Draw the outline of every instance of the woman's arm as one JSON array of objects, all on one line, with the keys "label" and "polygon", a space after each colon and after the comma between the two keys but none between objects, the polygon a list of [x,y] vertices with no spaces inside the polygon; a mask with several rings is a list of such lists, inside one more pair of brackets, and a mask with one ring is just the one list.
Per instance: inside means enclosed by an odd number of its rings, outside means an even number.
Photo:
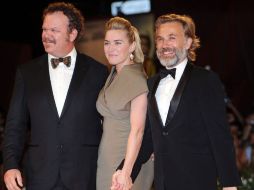
[{"label": "woman's arm", "polygon": [[147,105],[147,93],[143,93],[131,101],[131,105],[130,118],[131,127],[130,134],[129,134],[127,147],[124,165],[122,169],[122,173],[126,173],[129,177],[131,174],[131,172],[136,159],[139,152],[142,141],[146,117]]},{"label": "woman's arm", "polygon": [[130,176],[135,162],[139,152],[141,146],[144,130],[146,117],[147,107],[147,93],[143,93],[131,101],[130,120],[131,128],[130,133],[128,139],[126,154],[124,164],[122,170],[117,172],[113,175],[112,185],[111,189],[121,189],[126,190],[131,188],[132,184]]}]

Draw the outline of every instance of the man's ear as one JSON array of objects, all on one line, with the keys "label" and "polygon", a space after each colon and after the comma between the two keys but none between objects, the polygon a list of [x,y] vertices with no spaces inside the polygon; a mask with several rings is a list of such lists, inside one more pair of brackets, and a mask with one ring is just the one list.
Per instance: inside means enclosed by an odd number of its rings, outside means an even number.
[{"label": "man's ear", "polygon": [[70,34],[70,40],[71,42],[75,41],[76,37],[77,39],[78,31],[75,29],[74,28]]},{"label": "man's ear", "polygon": [[187,51],[191,46],[193,41],[191,37],[190,39],[189,36],[186,40],[185,47]]}]

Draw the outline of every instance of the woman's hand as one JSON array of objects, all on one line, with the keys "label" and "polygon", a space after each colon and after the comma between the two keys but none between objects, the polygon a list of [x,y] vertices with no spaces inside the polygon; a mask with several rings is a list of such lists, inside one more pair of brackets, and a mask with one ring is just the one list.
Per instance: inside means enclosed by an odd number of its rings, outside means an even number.
[{"label": "woman's hand", "polygon": [[121,170],[118,170],[113,174],[112,179],[112,183],[111,190],[130,190],[133,184],[132,185],[132,180],[129,175]]}]

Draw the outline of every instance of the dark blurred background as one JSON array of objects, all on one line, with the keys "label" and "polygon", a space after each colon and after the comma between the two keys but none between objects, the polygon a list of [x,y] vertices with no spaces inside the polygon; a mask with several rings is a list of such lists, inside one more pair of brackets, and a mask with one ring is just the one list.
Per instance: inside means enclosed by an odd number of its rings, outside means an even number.
[{"label": "dark blurred background", "polygon": [[[228,98],[236,107],[241,113],[248,111],[254,103],[254,68],[253,63],[254,57],[254,14],[252,2],[245,0],[183,0],[151,0],[151,10],[150,14],[153,14],[155,19],[161,14],[170,13],[189,14],[194,20],[197,28],[197,34],[201,40],[201,47],[198,51],[198,56],[195,64],[203,67],[208,66],[214,71],[218,73],[224,85]],[[41,33],[41,17],[42,11],[50,1],[37,0],[32,2],[23,1],[17,2],[11,1],[5,2],[5,5],[1,5],[0,18],[1,18],[0,53],[1,66],[0,73],[0,86],[1,90],[0,97],[0,106],[7,111],[13,86],[15,72],[16,66],[44,53],[40,37]],[[83,13],[87,21],[111,17],[111,6],[112,0],[78,0],[74,1],[68,1],[75,4]]]}]

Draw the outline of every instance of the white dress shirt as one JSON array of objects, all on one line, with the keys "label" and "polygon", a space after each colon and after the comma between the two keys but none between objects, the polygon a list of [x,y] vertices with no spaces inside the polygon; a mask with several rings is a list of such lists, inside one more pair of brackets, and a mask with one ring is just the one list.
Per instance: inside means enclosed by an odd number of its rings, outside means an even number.
[{"label": "white dress shirt", "polygon": [[49,72],[52,90],[53,92],[54,98],[58,113],[59,117],[60,117],[65,101],[69,87],[72,77],[75,66],[77,54],[77,52],[75,48],[73,48],[73,50],[67,55],[64,57],[69,56],[71,56],[71,63],[70,67],[68,67],[63,63],[62,62],[54,69],[51,64],[51,58],[57,58],[49,54],[48,56]]},{"label": "white dress shirt", "polygon": [[174,94],[178,84],[180,80],[184,70],[187,64],[187,58],[184,60],[174,68],[176,68],[175,79],[170,75],[160,80],[157,90],[155,95],[159,112],[164,126],[167,118],[167,116],[171,100]]}]

